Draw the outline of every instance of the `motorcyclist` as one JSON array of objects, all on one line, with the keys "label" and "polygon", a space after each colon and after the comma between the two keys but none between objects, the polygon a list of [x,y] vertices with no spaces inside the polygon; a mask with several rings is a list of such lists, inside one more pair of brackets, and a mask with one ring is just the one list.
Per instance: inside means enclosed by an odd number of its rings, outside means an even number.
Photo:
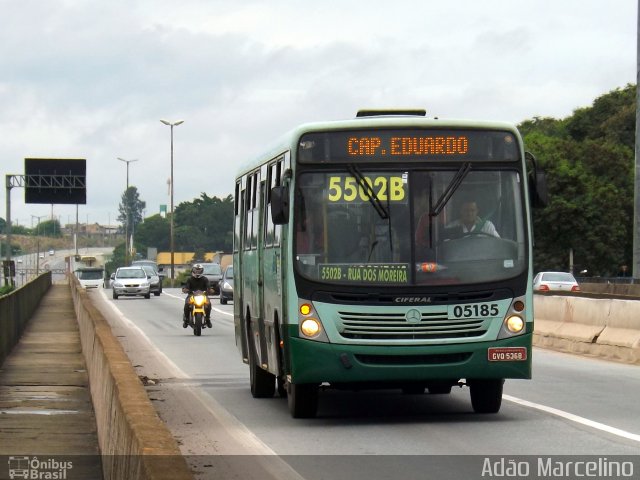
[{"label": "motorcyclist", "polygon": [[[187,328],[189,324],[188,320],[190,312],[189,297],[194,291],[210,292],[210,284],[208,279],[203,275],[204,267],[200,264],[196,264],[192,266],[191,275],[187,280],[182,288],[182,292],[188,294],[185,300],[183,320],[183,328]],[[212,324],[210,319],[211,307],[211,303],[207,302],[205,305],[205,323],[207,328],[212,328]]]}]

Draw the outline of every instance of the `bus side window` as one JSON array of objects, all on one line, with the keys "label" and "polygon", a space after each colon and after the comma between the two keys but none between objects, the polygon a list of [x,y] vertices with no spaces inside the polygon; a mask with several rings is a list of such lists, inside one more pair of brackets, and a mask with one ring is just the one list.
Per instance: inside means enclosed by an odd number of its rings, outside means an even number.
[{"label": "bus side window", "polygon": [[[273,182],[272,186],[282,186],[282,178],[284,159],[280,158],[277,162],[275,166],[275,170],[274,175]],[[274,225],[273,235],[274,237],[274,245],[279,245],[280,243],[282,225]]]},{"label": "bus side window", "polygon": [[245,188],[243,197],[244,203],[244,211],[243,213],[245,218],[244,223],[245,230],[244,231],[244,241],[243,245],[245,250],[249,250],[251,245],[251,239],[253,220],[253,212],[251,206],[251,196],[252,186],[253,180],[250,174],[247,178],[246,188]]},{"label": "bus side window", "polygon": [[273,245],[273,228],[274,226],[271,217],[271,190],[273,182],[274,163],[268,166],[266,183],[267,187],[264,192],[265,196],[264,223],[264,231],[265,246],[269,246]]},{"label": "bus side window", "polygon": [[238,181],[235,186],[234,207],[234,239],[233,248],[234,252],[238,251],[240,247],[241,219],[241,212],[240,208],[241,198],[241,183],[242,182]]}]

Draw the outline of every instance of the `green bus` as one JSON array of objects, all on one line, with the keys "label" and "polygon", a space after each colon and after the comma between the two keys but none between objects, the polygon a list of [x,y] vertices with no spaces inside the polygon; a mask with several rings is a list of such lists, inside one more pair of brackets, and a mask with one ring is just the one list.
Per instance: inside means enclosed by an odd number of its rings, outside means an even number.
[{"label": "green bus", "polygon": [[349,389],[394,388],[408,394],[447,394],[455,386],[468,386],[474,412],[495,414],[500,409],[505,378],[531,378],[533,319],[531,206],[546,195],[544,175],[536,170],[534,156],[524,152],[522,140],[516,128],[506,123],[432,120],[419,111],[360,111],[355,119],[302,125],[287,134],[237,175],[235,187],[234,248],[234,316],[236,344],[249,368],[251,392],[254,397],[286,396],[293,418],[314,417],[317,413],[319,392],[326,388]]}]

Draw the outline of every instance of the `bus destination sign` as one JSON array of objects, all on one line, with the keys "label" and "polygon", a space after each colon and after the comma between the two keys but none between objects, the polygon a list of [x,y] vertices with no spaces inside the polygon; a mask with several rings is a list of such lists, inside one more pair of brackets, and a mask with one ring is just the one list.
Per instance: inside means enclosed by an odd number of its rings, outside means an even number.
[{"label": "bus destination sign", "polygon": [[513,133],[506,131],[478,130],[391,129],[359,130],[316,132],[305,133],[300,139],[298,153],[300,163],[337,163],[439,160],[437,161],[517,161],[520,155],[518,143]]},{"label": "bus destination sign", "polygon": [[324,281],[355,283],[384,284],[407,284],[409,281],[409,264],[404,264],[319,264],[319,278]]},{"label": "bus destination sign", "polygon": [[468,153],[469,145],[469,138],[463,135],[455,136],[429,135],[431,136],[394,136],[386,138],[379,136],[352,136],[347,139],[347,151],[349,156],[419,156],[450,155],[463,156]]}]

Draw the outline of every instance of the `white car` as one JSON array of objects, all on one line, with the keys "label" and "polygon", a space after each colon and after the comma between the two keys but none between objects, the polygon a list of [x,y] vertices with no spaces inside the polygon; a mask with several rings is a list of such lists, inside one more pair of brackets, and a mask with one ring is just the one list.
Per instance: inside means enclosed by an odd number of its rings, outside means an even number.
[{"label": "white car", "polygon": [[575,278],[571,273],[565,272],[539,272],[534,278],[533,285],[534,291],[544,292],[553,291],[580,292],[581,290],[579,285]]},{"label": "white car", "polygon": [[121,267],[116,270],[112,283],[113,299],[116,300],[120,296],[143,296],[148,300],[150,297],[150,281],[149,277],[142,267]]}]

